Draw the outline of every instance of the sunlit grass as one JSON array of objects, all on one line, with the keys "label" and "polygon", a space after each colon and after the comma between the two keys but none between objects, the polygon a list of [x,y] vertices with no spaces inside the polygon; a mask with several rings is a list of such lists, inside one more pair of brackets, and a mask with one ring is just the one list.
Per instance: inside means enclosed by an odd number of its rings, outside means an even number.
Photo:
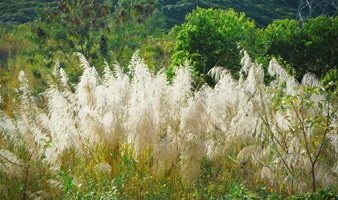
[{"label": "sunlit grass", "polygon": [[[209,73],[219,81],[214,88],[204,84],[198,91],[193,91],[189,65],[177,68],[176,76],[170,84],[163,73],[152,74],[136,53],[131,60],[128,73],[124,73],[117,64],[112,70],[107,65],[102,78],[83,56],[79,54],[83,75],[76,86],[69,85],[67,74],[57,65],[46,91],[35,95],[29,87],[29,79],[23,71],[19,73],[17,92],[11,114],[2,111],[0,121],[0,187],[1,199],[39,198],[46,199],[121,199],[189,199],[264,198],[275,195],[279,196],[311,191],[311,182],[308,178],[310,173],[306,148],[316,149],[320,143],[324,142],[323,151],[316,166],[317,180],[317,189],[328,189],[336,186],[337,174],[336,170],[337,138],[335,133],[337,126],[337,106],[335,92],[327,93],[313,76],[307,76],[302,84],[298,83],[283,70],[276,62],[272,61],[269,68],[270,73],[277,78],[269,85],[264,85],[264,74],[261,66],[252,62],[245,52],[240,80],[234,80],[228,72],[216,67]],[[302,121],[298,122],[295,114],[301,109],[304,113],[304,120],[312,120],[310,113],[315,112],[318,120],[306,129],[311,145],[305,145],[297,131]],[[317,127],[327,129],[322,140],[314,138],[310,135],[321,133]],[[287,107],[294,101],[298,103],[304,98],[308,98],[309,104],[292,104],[295,108]],[[325,126],[320,120],[326,120],[325,112],[332,116]],[[329,93],[331,99],[327,99],[324,106],[320,104]],[[330,195],[334,189],[323,194]]]}]

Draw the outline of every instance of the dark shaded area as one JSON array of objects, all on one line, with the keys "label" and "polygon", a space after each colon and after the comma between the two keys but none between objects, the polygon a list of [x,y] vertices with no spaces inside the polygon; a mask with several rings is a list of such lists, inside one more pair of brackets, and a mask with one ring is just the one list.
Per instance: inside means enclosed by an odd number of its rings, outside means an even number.
[{"label": "dark shaded area", "polygon": [[216,8],[225,9],[234,8],[238,12],[245,12],[248,17],[255,20],[257,27],[264,27],[271,23],[275,19],[280,19],[287,18],[294,19],[296,16],[296,12],[298,4],[298,1],[294,0],[244,0],[240,1],[236,0],[197,0],[193,1],[185,0],[159,0],[159,7],[162,13],[167,17],[168,25],[170,27],[176,24],[180,24],[184,22],[185,15],[190,12],[198,6],[204,8]]},{"label": "dark shaded area", "polygon": [[57,4],[57,0],[1,0],[0,3],[0,23],[9,24],[20,24],[28,22],[32,20],[37,17],[37,12],[47,8],[56,8]]},{"label": "dark shaded area", "polygon": [[[298,1],[294,0],[240,0],[242,1],[234,0],[193,0],[195,1],[187,0],[148,0],[143,2],[140,5],[140,1],[134,1],[132,5],[134,5],[134,9],[138,9],[138,11],[147,15],[155,4],[160,12],[165,15],[168,30],[174,25],[178,25],[184,22],[185,15],[190,12],[198,6],[204,8],[215,8],[226,9],[233,8],[239,12],[245,12],[250,19],[254,19],[258,27],[264,27],[271,23],[275,19],[280,19],[287,18],[294,19],[296,16],[296,12],[298,4]],[[56,0],[2,0],[0,3],[0,23],[15,24],[21,24],[32,20],[37,16],[35,12],[48,8],[55,8],[59,5]],[[113,0],[109,0],[107,1],[98,1],[101,2],[105,2],[112,5],[111,12],[114,12],[116,5],[125,3],[125,2]],[[131,16],[123,16],[128,13],[121,11],[120,16],[127,18]],[[141,6],[145,2],[147,2],[146,6]],[[142,23],[142,19],[140,19],[140,23]]]}]

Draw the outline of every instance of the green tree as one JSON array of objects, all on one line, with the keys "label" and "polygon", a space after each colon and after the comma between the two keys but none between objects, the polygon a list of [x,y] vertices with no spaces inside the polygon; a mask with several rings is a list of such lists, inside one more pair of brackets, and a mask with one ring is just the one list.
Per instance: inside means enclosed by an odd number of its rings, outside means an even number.
[{"label": "green tree", "polygon": [[176,40],[175,40],[177,35],[180,28],[177,25],[176,27],[171,29],[171,31],[167,34],[161,34],[153,36],[147,37],[147,39],[144,44],[144,45],[140,50],[140,54],[143,59],[148,66],[148,68],[152,70],[154,72],[158,72],[163,69],[164,69],[169,66],[170,66],[171,60],[171,56],[173,53],[175,45]]},{"label": "green tree", "polygon": [[289,66],[297,62],[303,62],[302,56],[299,52],[303,50],[302,39],[302,35],[301,30],[299,27],[298,21],[287,19],[282,20],[275,20],[272,24],[268,25],[266,29],[261,29],[257,35],[255,44],[255,48],[260,52],[254,57],[259,59],[257,60],[267,66],[272,57],[274,57],[286,68],[289,73],[294,75],[294,69]]},{"label": "green tree", "polygon": [[113,16],[114,22],[112,26],[113,31],[112,34],[107,35],[109,43],[108,47],[111,51],[111,55],[113,59],[117,61],[123,66],[128,66],[131,57],[137,50],[144,51],[155,43],[147,43],[152,38],[157,38],[157,40],[161,40],[163,37],[163,31],[165,27],[164,19],[160,12],[157,10],[156,6],[157,0],[146,0],[142,1],[130,0],[124,0],[118,2],[114,10]]},{"label": "green tree", "polygon": [[105,35],[111,31],[109,28],[110,14],[109,5],[102,3],[98,0],[91,0],[87,1],[79,0],[59,0],[57,9],[49,11],[45,13],[40,13],[40,21],[33,24],[33,31],[36,33],[35,42],[39,43],[41,49],[43,54],[55,61],[55,53],[59,54],[59,56],[65,59],[75,68],[72,62],[72,56],[74,52],[80,52],[90,61],[96,63],[103,58],[107,58],[107,41]]},{"label": "green tree", "polygon": [[[241,59],[239,46],[242,48],[251,43],[252,37],[255,33],[255,26],[254,22],[245,17],[244,13],[238,13],[231,9],[229,10],[219,10],[198,8],[186,16],[186,23],[182,24],[182,28],[177,37],[177,41],[173,57],[173,66],[176,66],[182,63],[187,59],[192,65],[196,77],[200,77],[204,79],[209,70],[215,66],[223,66],[230,70],[237,78],[240,67],[240,59]],[[173,67],[168,70],[172,70]]]},{"label": "green tree", "polygon": [[338,67],[338,16],[331,18],[324,16],[320,16],[314,19],[310,19],[302,26],[303,38],[305,48],[304,52],[306,56],[304,62],[295,67],[299,68],[301,73],[311,72],[322,78],[324,77],[326,73],[332,69],[337,69]]},{"label": "green tree", "polygon": [[267,58],[276,57],[284,60],[284,65],[290,65],[295,72],[296,77],[299,81],[308,72],[315,74],[320,78],[323,78],[330,69],[336,69],[338,66],[338,17],[332,18],[322,16],[312,19],[310,19],[304,23],[302,27],[299,27],[298,21],[285,19],[286,20],[276,20],[265,29],[260,35],[258,40],[259,46],[263,49],[262,56]]}]

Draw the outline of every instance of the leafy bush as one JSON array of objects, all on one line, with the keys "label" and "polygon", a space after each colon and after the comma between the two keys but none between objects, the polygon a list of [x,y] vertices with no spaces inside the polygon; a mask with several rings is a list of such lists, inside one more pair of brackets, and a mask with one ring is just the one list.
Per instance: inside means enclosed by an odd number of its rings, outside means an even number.
[{"label": "leafy bush", "polygon": [[204,78],[211,68],[217,66],[221,66],[227,68],[232,73],[239,77],[240,61],[240,50],[237,45],[249,44],[255,32],[255,27],[254,23],[245,17],[244,13],[237,13],[231,9],[227,11],[223,10],[218,10],[198,8],[186,16],[186,23],[182,24],[182,28],[178,35],[175,49],[173,57],[173,64],[172,68],[181,64],[186,60],[193,66],[194,76]]}]

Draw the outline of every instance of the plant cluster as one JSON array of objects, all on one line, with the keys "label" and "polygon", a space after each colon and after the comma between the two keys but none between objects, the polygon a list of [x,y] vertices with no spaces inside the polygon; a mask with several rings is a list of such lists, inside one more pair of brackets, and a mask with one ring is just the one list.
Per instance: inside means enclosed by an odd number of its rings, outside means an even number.
[{"label": "plant cluster", "polygon": [[265,29],[262,33],[258,34],[258,40],[261,42],[260,49],[266,51],[261,53],[266,58],[273,57],[278,58],[284,66],[289,66],[289,72],[293,73],[299,81],[308,72],[315,74],[320,78],[323,78],[330,70],[337,69],[338,65],[337,55],[338,53],[337,49],[338,21],[338,16],[330,18],[323,16],[319,16],[319,17],[307,20],[300,28],[298,21],[285,19],[286,20],[276,20]]},{"label": "plant cluster", "polygon": [[227,68],[236,77],[240,76],[238,74],[240,67],[240,50],[238,47],[240,43],[245,43],[252,39],[255,32],[255,27],[254,22],[246,18],[244,13],[239,14],[233,10],[218,10],[198,8],[191,13],[186,18],[187,22],[183,24],[181,30],[178,35],[174,53],[172,65],[175,67],[187,60],[193,66],[194,76],[204,79],[206,78],[206,74],[215,66],[222,66]]},{"label": "plant cluster", "polygon": [[[240,66],[239,62],[241,57],[239,53],[241,49],[247,50],[257,62],[262,63],[266,73],[268,68],[268,63],[272,58],[276,58],[287,70],[291,74],[295,76],[299,82],[305,74],[310,72],[321,79],[330,71],[336,69],[338,65],[337,54],[338,17],[330,17],[321,16],[308,20],[300,26],[298,21],[288,19],[280,20],[276,20],[263,29],[256,28],[255,23],[247,18],[244,13],[238,13],[233,10],[219,10],[198,8],[186,16],[186,21],[181,27],[176,39],[176,43],[172,58],[172,66],[168,69],[170,77],[173,73],[169,70],[175,67],[187,60],[193,66],[194,72],[194,76],[211,83],[205,75],[212,68],[216,66],[221,66],[230,70],[234,77],[238,77]],[[266,79],[268,83],[269,78]]]},{"label": "plant cluster", "polygon": [[233,79],[228,71],[221,68],[213,68],[210,73],[218,80],[214,88],[205,84],[198,91],[192,92],[192,78],[189,66],[178,67],[172,83],[168,82],[164,73],[152,74],[136,53],[129,64],[129,73],[123,73],[119,66],[115,65],[112,72],[109,66],[105,67],[103,76],[99,76],[95,68],[91,67],[83,55],[79,55],[83,72],[79,83],[75,86],[69,85],[67,74],[56,64],[54,71],[54,78],[50,79],[48,89],[36,97],[31,94],[25,74],[21,71],[19,75],[20,86],[18,91],[17,106],[12,117],[1,111],[0,189],[3,198],[83,198],[157,198],[161,197],[176,198],[253,198],[260,193],[252,193],[233,183],[238,181],[246,183],[247,188],[254,184],[264,184],[269,190],[291,194],[335,187],[338,180],[337,171],[337,92],[323,89],[313,75],[306,75],[301,84],[286,73],[284,69],[274,61],[270,61],[269,72],[277,78],[269,85],[264,85],[264,71],[261,65],[253,64],[245,52],[242,61],[241,77],[237,80]]}]

